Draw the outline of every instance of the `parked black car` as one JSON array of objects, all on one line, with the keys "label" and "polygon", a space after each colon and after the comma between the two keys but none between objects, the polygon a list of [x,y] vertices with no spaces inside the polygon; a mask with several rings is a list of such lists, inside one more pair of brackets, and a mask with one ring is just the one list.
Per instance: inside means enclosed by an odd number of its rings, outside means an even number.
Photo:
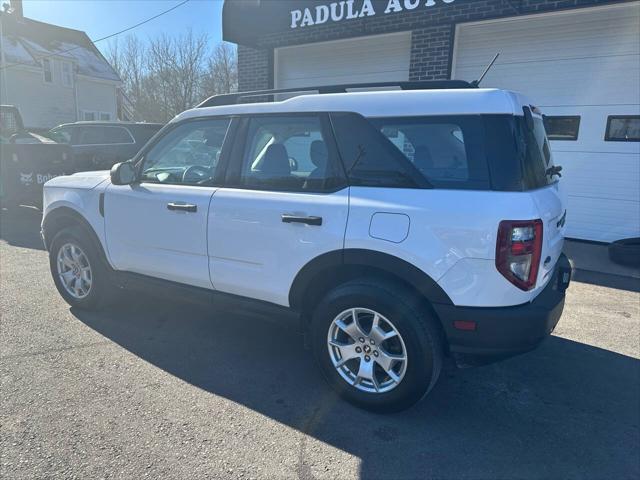
[{"label": "parked black car", "polygon": [[113,164],[127,160],[135,156],[142,147],[156,132],[162,128],[162,124],[152,123],[112,122],[92,122],[71,123],[58,126],[48,132],[49,137],[59,143],[65,143],[71,145],[74,155],[77,167],[80,171],[99,170],[109,170]]},{"label": "parked black car", "polygon": [[15,106],[7,105],[0,105],[0,206],[10,209],[20,204],[40,207],[42,203],[42,189],[45,182],[59,175],[66,175],[77,172],[70,146],[57,143],[48,138],[43,137],[25,129],[19,110]]}]

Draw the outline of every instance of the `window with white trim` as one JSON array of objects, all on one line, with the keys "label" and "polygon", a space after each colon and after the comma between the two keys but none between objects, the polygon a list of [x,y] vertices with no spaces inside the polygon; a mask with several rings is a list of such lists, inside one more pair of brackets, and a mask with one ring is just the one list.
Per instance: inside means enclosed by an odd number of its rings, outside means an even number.
[{"label": "window with white trim", "polygon": [[53,83],[53,65],[51,60],[46,58],[42,59],[43,74],[43,78],[45,83]]},{"label": "window with white trim", "polygon": [[69,62],[61,62],[62,81],[62,85],[66,87],[73,87],[73,73],[72,64]]}]

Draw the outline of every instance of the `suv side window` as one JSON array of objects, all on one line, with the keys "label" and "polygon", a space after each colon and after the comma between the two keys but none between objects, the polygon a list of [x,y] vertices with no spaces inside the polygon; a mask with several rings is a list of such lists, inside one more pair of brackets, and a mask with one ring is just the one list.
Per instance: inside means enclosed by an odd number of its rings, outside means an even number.
[{"label": "suv side window", "polygon": [[460,189],[489,188],[489,173],[483,153],[483,127],[481,117],[476,115],[465,116],[440,116],[376,118],[370,120],[381,132],[416,168],[434,188]]},{"label": "suv side window", "polygon": [[419,171],[396,146],[365,118],[358,114],[352,113],[331,113],[331,120],[339,150],[346,169],[350,184],[356,186],[398,188],[429,188],[432,186]]},{"label": "suv side window", "polygon": [[182,124],[169,131],[153,145],[149,151],[144,155],[141,178],[143,182],[174,184],[203,185],[209,185],[215,177],[225,137],[230,123],[230,119],[207,119],[203,120],[191,121]]},{"label": "suv side window", "polygon": [[112,144],[130,144],[135,143],[134,139],[126,128],[122,127],[110,127],[106,126],[108,127],[104,127],[104,135],[105,143]]},{"label": "suv side window", "polygon": [[320,114],[283,116],[279,115],[253,117],[248,120],[246,141],[240,173],[240,184],[245,187],[261,189],[308,192],[324,192],[339,187],[343,181],[341,169]]},{"label": "suv side window", "polygon": [[79,127],[78,138],[76,145],[98,145],[105,144],[104,132],[102,128],[91,126]]}]

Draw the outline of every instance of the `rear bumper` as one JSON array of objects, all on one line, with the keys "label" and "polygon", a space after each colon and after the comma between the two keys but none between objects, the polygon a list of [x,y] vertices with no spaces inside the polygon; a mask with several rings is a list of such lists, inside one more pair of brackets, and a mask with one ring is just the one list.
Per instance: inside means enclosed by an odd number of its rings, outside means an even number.
[{"label": "rear bumper", "polygon": [[[520,306],[491,308],[459,307],[451,305],[434,305],[445,331],[451,352],[468,360],[475,357],[485,362],[515,355],[534,349],[553,331],[559,320],[564,307],[565,292],[570,283],[572,267],[564,253],[558,261],[552,278],[544,289],[532,302]],[[476,326],[475,330],[460,330],[454,327],[455,321],[475,322]]]}]

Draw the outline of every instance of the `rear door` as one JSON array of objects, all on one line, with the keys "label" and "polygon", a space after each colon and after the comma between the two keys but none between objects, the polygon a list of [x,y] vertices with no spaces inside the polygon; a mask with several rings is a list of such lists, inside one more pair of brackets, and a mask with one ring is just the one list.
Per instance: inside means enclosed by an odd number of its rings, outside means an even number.
[{"label": "rear door", "polygon": [[339,163],[327,116],[323,114],[288,115],[263,115],[243,119],[229,168],[226,186],[218,190],[213,197],[209,217],[208,241],[211,278],[216,290],[288,306],[289,290],[295,277],[305,264],[325,252],[338,251],[343,248],[348,209],[348,192],[342,168]]}]

